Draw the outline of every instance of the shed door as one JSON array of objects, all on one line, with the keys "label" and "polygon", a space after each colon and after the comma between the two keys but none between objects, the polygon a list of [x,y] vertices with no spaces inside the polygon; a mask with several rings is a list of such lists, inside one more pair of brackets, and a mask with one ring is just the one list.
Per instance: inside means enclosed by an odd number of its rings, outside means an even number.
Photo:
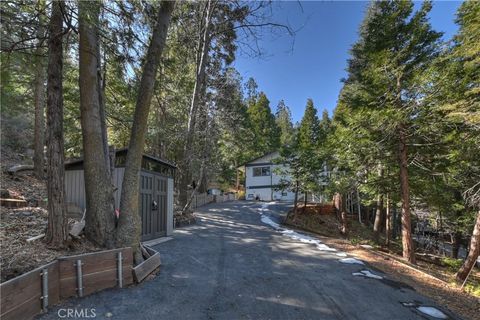
[{"label": "shed door", "polygon": [[139,201],[142,224],[142,241],[153,239],[166,235],[167,207],[167,178],[142,171],[140,175],[140,197]]}]

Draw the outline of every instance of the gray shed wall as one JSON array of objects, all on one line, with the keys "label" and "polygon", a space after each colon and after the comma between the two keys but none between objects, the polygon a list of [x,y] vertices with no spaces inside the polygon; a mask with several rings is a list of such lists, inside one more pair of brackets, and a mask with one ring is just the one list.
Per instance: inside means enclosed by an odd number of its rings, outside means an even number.
[{"label": "gray shed wall", "polygon": [[[83,211],[85,209],[86,205],[84,174],[84,170],[65,170],[65,201],[68,203],[73,203],[80,207]],[[167,180],[167,225],[166,232],[167,236],[173,234],[173,198],[174,194],[173,187],[173,179],[169,177]],[[122,184],[125,168],[120,167],[114,169],[113,175],[114,175],[113,179],[116,190],[114,193],[115,207],[120,208],[120,201]]]}]

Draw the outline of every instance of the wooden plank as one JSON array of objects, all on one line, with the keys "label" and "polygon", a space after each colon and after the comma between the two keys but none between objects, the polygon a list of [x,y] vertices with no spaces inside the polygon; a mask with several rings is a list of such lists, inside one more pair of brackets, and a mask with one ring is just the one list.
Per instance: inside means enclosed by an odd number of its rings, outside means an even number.
[{"label": "wooden plank", "polygon": [[2,307],[2,313],[0,317],[3,320],[18,320],[20,319],[25,320],[29,320],[34,318],[38,314],[42,311],[41,306],[41,301],[40,297],[41,295],[40,293],[32,297],[27,300],[23,300],[22,303],[17,304],[15,307],[5,312],[5,311]]},{"label": "wooden plank", "polygon": [[27,202],[25,200],[19,199],[9,199],[1,198],[0,201],[0,205],[3,206],[11,208],[16,208],[25,207],[27,206]]},{"label": "wooden plank", "polygon": [[85,295],[108,288],[117,286],[117,256],[118,252],[122,252],[123,282],[124,286],[133,283],[133,276],[131,271],[133,263],[133,256],[131,247],[116,249],[68,257],[59,258],[60,286],[60,295],[62,299],[77,295],[77,284],[75,264],[76,260],[81,259],[83,264],[82,267],[84,296]]},{"label": "wooden plank", "polygon": [[59,265],[58,261],[56,261],[51,265],[49,266],[48,271],[49,272],[48,277],[48,301],[49,306],[52,306],[59,303],[60,301],[60,294],[59,271]]},{"label": "wooden plank", "polygon": [[[117,269],[116,268],[112,269],[109,269],[94,273],[88,274],[83,274],[83,292],[84,296],[109,288],[113,288],[118,285],[117,276]],[[62,299],[77,296],[77,282],[76,277],[72,277],[68,278],[60,279],[60,287],[61,289],[60,294]],[[133,278],[131,272],[131,268],[123,269],[123,277],[124,281],[123,284],[126,285],[133,283]]]},{"label": "wooden plank", "polygon": [[[33,297],[41,294],[41,273],[44,267],[50,270],[54,270],[58,265],[57,261],[55,261],[30,271],[24,274],[5,282],[0,285],[0,291],[1,295],[0,300],[1,308],[3,313],[11,309],[29,299]],[[54,277],[51,279],[55,279],[55,275]]]},{"label": "wooden plank", "polygon": [[29,319],[41,312],[42,306],[42,302],[40,298],[42,296],[41,281],[41,274],[44,268],[48,269],[49,305],[55,304],[59,302],[58,261],[55,261],[35,269],[27,273],[3,283],[0,287],[1,295],[1,319]]},{"label": "wooden plank", "polygon": [[76,276],[76,268],[75,266],[76,260],[82,260],[82,272],[84,275],[110,269],[115,269],[117,265],[117,256],[118,252],[122,252],[123,259],[122,263],[125,268],[133,265],[133,256],[131,248],[119,248],[121,249],[116,249],[72,256],[62,257],[58,259],[59,263],[60,279],[74,277]]},{"label": "wooden plank", "polygon": [[133,271],[134,277],[137,283],[141,282],[141,281],[158,267],[159,267],[161,263],[160,259],[160,255],[157,251],[155,254],[137,266],[133,268]]},{"label": "wooden plank", "polygon": [[[26,276],[21,278],[16,281],[9,283],[15,285],[2,286],[1,291],[1,310],[2,314],[14,309],[19,305],[24,303],[26,300],[30,300],[35,297],[39,298],[41,295],[41,279],[40,275],[41,271],[34,271],[36,272],[31,272]],[[40,300],[38,300],[38,308],[40,308]]]},{"label": "wooden plank", "polygon": [[63,256],[58,258],[58,260],[75,260],[82,259],[82,258],[96,255],[104,253],[114,252],[118,252],[122,251],[124,254],[128,252],[129,251],[131,255],[131,253],[132,251],[130,247],[126,247],[122,248],[119,248],[101,251],[93,252],[82,254],[67,256]]}]

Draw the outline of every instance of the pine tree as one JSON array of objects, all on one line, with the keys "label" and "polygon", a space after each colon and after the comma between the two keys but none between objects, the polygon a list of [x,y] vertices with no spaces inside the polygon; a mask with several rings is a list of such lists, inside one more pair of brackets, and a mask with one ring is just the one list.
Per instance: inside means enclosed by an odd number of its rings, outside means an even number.
[{"label": "pine tree", "polygon": [[261,155],[270,152],[278,150],[280,146],[280,134],[279,129],[275,121],[275,116],[272,114],[269,101],[264,93],[260,92],[258,98],[248,109],[248,114],[254,135],[254,143],[257,155]]},{"label": "pine tree", "polygon": [[305,194],[305,205],[307,202],[307,193],[317,191],[319,190],[320,175],[323,169],[323,160],[317,155],[320,133],[320,123],[317,115],[317,111],[314,106],[312,99],[308,99],[305,111],[300,123],[297,134],[296,149],[298,164],[295,165],[298,167],[298,179]]},{"label": "pine tree", "polygon": [[438,52],[437,47],[440,34],[431,30],[427,15],[432,6],[430,2],[424,2],[420,10],[413,14],[413,3],[409,1],[385,1],[372,3],[360,28],[360,40],[353,46],[348,67],[349,76],[342,91],[342,99],[347,107],[366,110],[376,114],[373,120],[378,118],[383,125],[387,135],[391,135],[391,139],[384,146],[386,151],[397,154],[397,164],[399,168],[399,182],[402,207],[402,232],[403,256],[411,262],[415,262],[413,243],[411,235],[410,208],[410,185],[408,163],[409,153],[407,147],[413,137],[418,112],[421,107],[421,102],[418,98],[420,94],[422,75]]},{"label": "pine tree", "polygon": [[312,99],[308,99],[304,115],[300,123],[298,134],[299,135],[298,142],[300,150],[307,152],[313,151],[317,145],[320,131],[319,120],[317,115],[317,111],[314,106]]},{"label": "pine tree", "polygon": [[281,132],[280,137],[280,143],[282,147],[293,144],[294,131],[291,112],[288,106],[287,107],[282,99],[277,106],[275,116],[275,120],[277,125]]},{"label": "pine tree", "polygon": [[[449,221],[455,221],[455,237],[460,237],[462,233],[472,232],[468,257],[456,275],[457,281],[463,282],[474,265],[480,251],[480,183],[480,160],[478,156],[478,147],[480,143],[480,70],[480,3],[475,1],[466,1],[459,8],[456,21],[460,29],[453,39],[453,46],[437,59],[437,64],[433,70],[433,81],[434,85],[430,126],[435,129],[436,138],[443,143],[432,150],[430,157],[435,165],[435,170],[443,172],[443,180],[435,182],[438,193],[434,194],[434,203],[438,204],[453,214],[448,215]],[[463,226],[459,221],[470,220],[468,226]],[[444,154],[439,158],[438,154]]]}]

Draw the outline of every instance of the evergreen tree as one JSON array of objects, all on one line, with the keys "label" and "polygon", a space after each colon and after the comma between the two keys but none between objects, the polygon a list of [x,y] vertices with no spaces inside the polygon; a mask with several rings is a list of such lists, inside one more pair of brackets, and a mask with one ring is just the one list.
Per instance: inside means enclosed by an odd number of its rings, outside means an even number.
[{"label": "evergreen tree", "polygon": [[257,99],[248,109],[248,114],[254,135],[254,143],[257,156],[277,150],[280,146],[280,132],[275,120],[275,116],[272,114],[269,101],[264,93],[260,92]]},{"label": "evergreen tree", "polygon": [[305,203],[306,205],[308,191],[318,191],[319,187],[320,176],[323,166],[323,160],[318,156],[317,151],[320,133],[320,123],[317,115],[317,111],[314,106],[312,99],[308,99],[305,111],[300,123],[297,134],[296,149],[298,164],[295,165],[298,167],[298,179],[305,194]]},{"label": "evergreen tree", "polygon": [[298,132],[299,137],[298,139],[298,143],[300,150],[305,152],[309,152],[313,151],[316,147],[319,139],[320,127],[319,120],[317,115],[317,111],[314,106],[312,99],[308,99],[305,111],[299,127]]},{"label": "evergreen tree", "polygon": [[387,152],[397,154],[398,158],[400,195],[402,206],[402,232],[403,254],[411,263],[416,262],[411,234],[410,209],[410,183],[408,166],[409,162],[407,146],[414,137],[422,102],[419,98],[423,73],[437,54],[437,45],[440,34],[431,30],[427,15],[432,6],[430,2],[424,2],[420,10],[414,13],[412,1],[384,1],[372,3],[360,28],[360,40],[353,46],[348,67],[349,75],[342,93],[341,100],[350,108],[375,113],[375,117],[369,121],[379,118],[386,135],[392,138],[379,141],[387,141],[383,147]]},{"label": "evergreen tree", "polygon": [[280,142],[282,147],[293,144],[294,130],[292,120],[291,112],[288,106],[287,107],[282,99],[277,106],[275,116],[275,120],[277,125],[280,130]]},{"label": "evergreen tree", "polygon": [[453,39],[453,46],[437,59],[437,63],[433,71],[432,105],[428,131],[432,131],[436,136],[436,140],[442,142],[437,146],[432,147],[429,157],[434,165],[435,171],[442,172],[442,178],[434,181],[437,192],[432,195],[433,203],[439,206],[447,213],[449,223],[453,223],[455,238],[454,245],[455,253],[458,252],[458,239],[463,234],[472,234],[468,256],[465,262],[456,275],[458,281],[463,282],[474,265],[480,251],[480,159],[478,155],[478,147],[480,143],[480,70],[480,3],[473,1],[466,1],[459,8],[456,21],[459,25],[459,30]]}]

